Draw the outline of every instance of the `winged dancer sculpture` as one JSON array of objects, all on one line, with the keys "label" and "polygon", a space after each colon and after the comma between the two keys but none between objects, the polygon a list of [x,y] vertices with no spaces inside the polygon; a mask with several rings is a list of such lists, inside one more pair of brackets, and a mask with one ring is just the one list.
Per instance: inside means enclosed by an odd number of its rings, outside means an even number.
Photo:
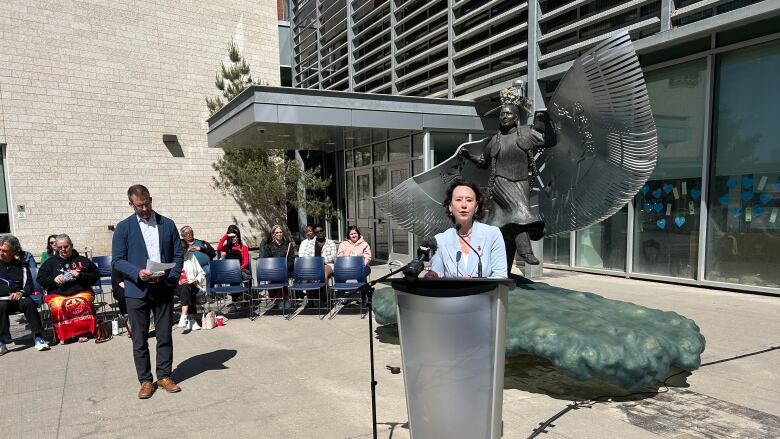
[{"label": "winged dancer sculpture", "polygon": [[[560,82],[545,111],[536,114],[534,126],[517,126],[518,146],[524,141],[529,158],[527,169],[514,161],[518,154],[501,154],[508,146],[495,147],[502,134],[461,145],[453,156],[431,169],[408,179],[375,199],[378,208],[397,222],[399,226],[420,236],[430,236],[452,226],[441,204],[448,184],[456,179],[469,180],[483,187],[491,200],[487,223],[501,227],[508,250],[513,250],[516,238],[525,232],[530,239],[581,229],[608,218],[629,201],[649,178],[655,166],[657,155],[657,134],[643,75],[629,35],[624,32],[608,38],[577,58]],[[526,182],[509,189],[500,182],[501,169],[513,169],[529,173],[524,179],[514,180],[520,176],[507,174],[503,179]],[[519,221],[526,213],[544,223]],[[527,190],[530,196],[520,196],[518,190]],[[511,263],[515,251],[506,251]],[[516,93],[501,93],[510,97]]]}]

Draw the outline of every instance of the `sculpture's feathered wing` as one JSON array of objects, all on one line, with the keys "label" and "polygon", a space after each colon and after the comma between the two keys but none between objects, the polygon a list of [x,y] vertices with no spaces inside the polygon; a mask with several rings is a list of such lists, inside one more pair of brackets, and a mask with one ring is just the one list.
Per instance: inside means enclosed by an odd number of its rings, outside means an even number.
[{"label": "sculpture's feathered wing", "polygon": [[[643,75],[629,35],[622,33],[605,40],[578,58],[562,79],[548,106],[548,111],[559,136],[557,145],[539,152],[536,156],[538,175],[534,176],[532,202],[537,202],[540,215],[545,222],[545,234],[550,235],[583,228],[609,217],[625,205],[647,180],[654,169],[657,155],[657,136]],[[486,187],[490,171],[478,168],[456,154],[430,170],[412,177],[383,195],[375,198],[378,208],[393,218],[401,227],[421,236],[428,236],[452,226],[440,203],[450,182],[459,177]],[[481,151],[484,140],[460,145],[472,151]]]}]

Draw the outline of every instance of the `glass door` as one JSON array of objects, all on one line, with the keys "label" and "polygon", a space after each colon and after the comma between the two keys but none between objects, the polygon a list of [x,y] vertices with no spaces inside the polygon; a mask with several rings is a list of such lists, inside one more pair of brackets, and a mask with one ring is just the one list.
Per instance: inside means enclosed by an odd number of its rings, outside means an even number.
[{"label": "glass door", "polygon": [[[390,256],[391,259],[398,259],[405,260],[413,257],[412,242],[412,234],[398,226],[394,220],[388,220],[390,231],[390,241],[391,245]],[[409,177],[409,162],[389,166],[390,182],[391,189],[401,183]]]}]

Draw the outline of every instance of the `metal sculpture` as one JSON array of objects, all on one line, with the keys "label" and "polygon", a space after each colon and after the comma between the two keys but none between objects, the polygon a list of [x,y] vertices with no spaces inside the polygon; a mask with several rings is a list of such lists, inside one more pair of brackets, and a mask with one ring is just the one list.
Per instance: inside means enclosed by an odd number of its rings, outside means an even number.
[{"label": "metal sculpture", "polygon": [[[547,111],[558,136],[558,141],[554,148],[537,150],[533,156],[536,172],[529,176],[532,182],[531,187],[530,209],[537,210],[545,225],[545,235],[551,235],[584,228],[609,217],[626,204],[648,179],[655,166],[657,154],[657,135],[641,67],[628,34],[622,33],[608,38],[579,57],[564,76],[549,103]],[[447,187],[455,178],[472,181],[488,190],[492,171],[478,167],[464,156],[463,150],[483,152],[491,138],[486,139],[461,145],[453,156],[430,170],[409,178],[391,190],[374,199],[378,208],[397,222],[399,226],[420,236],[430,236],[452,226],[441,205]],[[496,217],[490,214],[487,222]]]}]

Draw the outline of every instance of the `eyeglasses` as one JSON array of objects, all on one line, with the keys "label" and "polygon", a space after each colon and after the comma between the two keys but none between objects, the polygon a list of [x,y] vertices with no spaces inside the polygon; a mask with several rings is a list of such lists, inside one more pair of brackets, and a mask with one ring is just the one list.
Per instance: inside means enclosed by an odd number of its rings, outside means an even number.
[{"label": "eyeglasses", "polygon": [[151,207],[151,201],[148,201],[148,202],[140,204],[136,204],[131,202],[134,208],[139,209],[147,208]]},{"label": "eyeglasses", "polygon": [[319,229],[314,231],[315,234],[324,233],[324,230],[323,229]]},{"label": "eyeglasses", "polygon": [[56,244],[56,241],[49,241],[48,244],[51,245]]}]

